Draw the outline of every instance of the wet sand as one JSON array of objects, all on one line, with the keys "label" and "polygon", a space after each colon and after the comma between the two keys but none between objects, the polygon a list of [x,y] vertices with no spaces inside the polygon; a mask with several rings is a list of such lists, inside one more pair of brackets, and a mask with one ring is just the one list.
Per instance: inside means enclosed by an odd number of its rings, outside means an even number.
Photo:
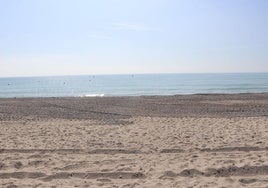
[{"label": "wet sand", "polygon": [[13,99],[0,99],[0,187],[143,187],[268,187],[268,94],[243,94],[225,95],[220,94],[216,95],[191,95],[167,96],[125,97],[81,98],[35,98]]}]

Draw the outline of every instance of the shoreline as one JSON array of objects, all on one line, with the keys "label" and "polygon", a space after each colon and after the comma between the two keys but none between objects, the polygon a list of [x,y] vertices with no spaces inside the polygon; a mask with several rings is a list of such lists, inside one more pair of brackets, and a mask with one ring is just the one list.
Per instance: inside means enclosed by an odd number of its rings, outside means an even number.
[{"label": "shoreline", "polygon": [[99,96],[57,96],[46,96],[48,97],[43,96],[39,97],[40,96],[35,97],[31,96],[21,97],[0,97],[0,101],[2,99],[48,99],[53,98],[51,99],[58,98],[129,98],[148,97],[177,97],[182,96],[180,97],[187,96],[224,96],[228,95],[232,96],[241,95],[268,95],[268,92],[243,92],[241,93],[198,93],[180,94],[167,94],[163,95],[161,94],[153,95],[147,94],[149,95],[114,95],[96,94],[91,94],[94,95],[101,95]]}]

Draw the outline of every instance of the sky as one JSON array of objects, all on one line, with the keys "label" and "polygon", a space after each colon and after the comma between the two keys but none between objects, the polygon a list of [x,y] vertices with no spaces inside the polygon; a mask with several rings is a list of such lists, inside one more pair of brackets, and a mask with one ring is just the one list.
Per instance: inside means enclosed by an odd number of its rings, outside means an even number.
[{"label": "sky", "polygon": [[131,74],[154,73],[185,73],[252,72],[268,72],[268,0],[262,0],[0,0],[0,77],[25,76],[72,75],[89,74]]}]

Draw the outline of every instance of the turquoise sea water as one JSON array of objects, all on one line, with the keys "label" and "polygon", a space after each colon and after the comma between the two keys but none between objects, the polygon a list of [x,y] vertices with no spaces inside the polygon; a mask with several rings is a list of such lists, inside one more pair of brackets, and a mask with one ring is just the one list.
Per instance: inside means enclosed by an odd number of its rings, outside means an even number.
[{"label": "turquoise sea water", "polygon": [[128,75],[103,75],[71,76],[40,77],[0,78],[0,97],[4,98],[17,97],[50,97],[71,96],[80,97],[103,96],[128,96],[151,95],[166,95],[185,94],[208,93],[251,93],[268,92],[268,73],[233,73],[231,74],[150,74]]}]

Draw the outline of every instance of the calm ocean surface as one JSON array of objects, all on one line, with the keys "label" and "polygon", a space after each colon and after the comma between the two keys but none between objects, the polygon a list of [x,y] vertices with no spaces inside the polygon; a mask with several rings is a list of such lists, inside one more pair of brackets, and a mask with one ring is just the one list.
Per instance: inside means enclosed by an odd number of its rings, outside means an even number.
[{"label": "calm ocean surface", "polygon": [[268,92],[268,73],[238,73],[234,74],[151,74],[129,75],[98,75],[94,76],[90,75],[86,76],[68,76],[46,77],[2,78],[0,78],[0,98],[21,97],[49,97],[72,96],[83,96],[87,97],[96,96],[128,96],[151,95],[165,95],[184,94],[207,93],[247,93]]}]

